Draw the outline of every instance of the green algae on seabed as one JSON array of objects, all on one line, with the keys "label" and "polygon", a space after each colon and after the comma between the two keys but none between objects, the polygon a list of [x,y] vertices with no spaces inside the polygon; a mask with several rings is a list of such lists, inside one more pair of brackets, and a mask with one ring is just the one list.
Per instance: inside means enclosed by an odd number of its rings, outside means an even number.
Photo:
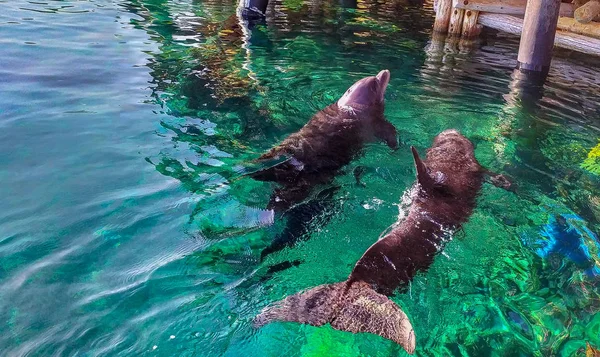
[{"label": "green algae on seabed", "polygon": [[[353,20],[347,22],[346,25],[351,26],[355,26],[359,25],[363,27],[362,31],[368,30],[373,31],[372,35],[376,35],[376,32],[388,33],[394,33],[402,30],[397,26],[386,21],[378,21],[369,16],[362,16],[364,11],[356,10],[350,10],[351,14],[353,11],[357,16],[353,18]],[[416,45],[416,42],[412,42],[412,43]]]},{"label": "green algae on seabed", "polygon": [[293,11],[298,11],[302,9],[304,5],[304,1],[302,0],[283,0],[282,3],[282,4],[285,8],[290,10]]},{"label": "green algae on seabed", "polygon": [[591,149],[586,158],[581,165],[581,167],[592,173],[596,175],[600,175],[600,141],[595,147]]}]

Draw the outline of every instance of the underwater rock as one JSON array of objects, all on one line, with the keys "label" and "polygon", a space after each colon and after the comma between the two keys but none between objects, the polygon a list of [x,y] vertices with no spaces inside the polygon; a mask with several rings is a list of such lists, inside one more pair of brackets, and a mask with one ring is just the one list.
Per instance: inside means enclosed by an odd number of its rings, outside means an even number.
[{"label": "underwater rock", "polygon": [[527,237],[522,236],[524,243],[535,247],[534,252],[542,258],[548,259],[555,256],[571,261],[589,277],[600,275],[600,243],[597,236],[586,226],[585,220],[576,214],[568,213],[563,213],[549,216],[547,224],[540,228],[539,237],[532,242],[528,242]]}]

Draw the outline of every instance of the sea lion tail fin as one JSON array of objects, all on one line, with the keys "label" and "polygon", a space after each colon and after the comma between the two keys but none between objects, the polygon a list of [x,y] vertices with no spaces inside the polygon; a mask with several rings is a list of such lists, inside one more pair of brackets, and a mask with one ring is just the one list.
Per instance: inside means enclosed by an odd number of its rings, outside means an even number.
[{"label": "sea lion tail fin", "polygon": [[344,282],[328,285],[321,285],[307,291],[292,295],[264,309],[254,320],[255,327],[261,327],[272,322],[279,321],[297,322],[314,326],[321,326],[329,322],[334,329],[355,333],[372,333],[393,341],[400,345],[410,354],[414,353],[415,345],[415,334],[407,315],[392,301],[387,297],[376,292],[367,284],[363,282],[351,283]]}]

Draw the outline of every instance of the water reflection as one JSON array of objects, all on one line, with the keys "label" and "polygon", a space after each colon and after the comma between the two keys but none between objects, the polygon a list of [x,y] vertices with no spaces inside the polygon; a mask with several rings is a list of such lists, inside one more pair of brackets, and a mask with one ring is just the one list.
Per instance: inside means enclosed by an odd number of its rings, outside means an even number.
[{"label": "water reflection", "polygon": [[[207,341],[219,341],[215,351],[257,350],[274,343],[268,330],[249,342],[248,322],[259,305],[340,274],[343,278],[343,269],[387,226],[386,219],[396,214],[397,196],[413,180],[411,162],[372,147],[363,160],[378,168],[368,173],[366,189],[350,186],[351,174],[339,177],[340,189],[322,199],[333,203],[309,225],[315,238],[298,249],[285,251],[267,263],[289,262],[285,273],[272,269],[275,281],[257,283],[260,253],[284,228],[280,221],[265,229],[272,219],[263,214],[273,187],[240,177],[241,164],[251,160],[306,123],[312,114],[337,99],[349,82],[388,67],[392,74],[387,110],[404,144],[425,145],[429,138],[447,127],[460,127],[478,145],[477,152],[489,168],[510,173],[521,188],[518,197],[492,192],[494,199],[486,200],[466,231],[467,239],[450,247],[448,260],[412,284],[413,292],[403,301],[421,322],[418,345],[440,354],[465,353],[474,355],[489,350],[491,340],[512,356],[537,352],[568,355],[582,345],[583,336],[570,337],[566,331],[581,331],[596,326],[592,315],[598,311],[595,277],[584,272],[597,262],[599,178],[579,166],[597,142],[599,108],[594,98],[598,90],[597,73],[586,64],[556,58],[547,83],[541,86],[515,72],[516,44],[515,40],[489,41],[471,48],[428,36],[432,18],[430,10],[404,1],[379,2],[369,1],[271,1],[265,23],[248,30],[235,16],[235,2],[131,2],[130,10],[145,18],[135,23],[161,45],[149,66],[154,79],[153,97],[167,114],[158,133],[173,144],[148,159],[161,174],[178,179],[198,200],[188,222],[189,230],[211,238],[208,249],[189,258],[196,268],[217,276],[228,289],[216,315],[239,314],[230,325],[223,318]],[[588,249],[585,268],[559,249],[548,255],[538,255],[531,246],[547,244],[549,229],[576,241],[580,250]],[[440,301],[456,305],[457,316],[434,308]],[[451,326],[436,327],[449,318],[461,322]],[[576,217],[570,225],[560,220],[561,216]],[[229,345],[219,333],[237,342]],[[347,250],[343,259],[331,256]],[[381,201],[382,191],[392,191]],[[306,332],[318,341],[317,332]]]},{"label": "water reflection", "polygon": [[[313,79],[306,77],[307,67],[317,68],[318,63],[310,64],[315,60],[322,62],[320,58],[325,52],[323,45],[368,45],[368,39],[372,37],[382,43],[385,39],[376,32],[388,25],[390,35],[399,29],[380,20],[376,21],[367,15],[371,12],[389,13],[390,9],[381,9],[380,4],[360,2],[359,10],[354,12],[340,8],[331,3],[302,3],[295,7],[291,4],[272,2],[266,28],[258,25],[250,31],[235,13],[221,21],[225,11],[221,6],[214,16],[203,14],[195,16],[189,10],[171,5],[178,11],[171,14],[152,14],[147,10],[155,8],[149,4],[138,4],[143,10],[138,12],[147,18],[145,22],[137,24],[152,33],[156,27],[163,33],[173,32],[170,41],[163,41],[163,50],[151,66],[157,84],[154,95],[170,114],[183,118],[179,122],[163,123],[164,128],[175,134],[173,140],[189,146],[205,159],[185,158],[185,162],[163,155],[157,167],[163,173],[188,181],[195,181],[200,192],[206,192],[207,188],[224,184],[221,179],[204,175],[208,180],[217,180],[212,183],[199,179],[192,180],[188,173],[210,173],[231,178],[231,173],[219,172],[224,163],[234,162],[223,155],[216,157],[203,148],[211,147],[234,157],[239,162],[255,155],[254,147],[265,139],[272,143],[288,131],[286,118],[280,114],[287,111],[292,118],[307,114],[307,106],[288,108],[292,100],[296,106],[307,99],[295,94],[293,88],[279,87],[263,69],[271,64],[259,62],[284,53],[286,68],[275,64],[274,69],[281,73],[289,72],[294,75],[292,85],[300,88],[312,83]],[[325,103],[330,104],[335,94],[324,93],[317,103],[306,102],[313,109],[321,109]],[[169,52],[179,51],[179,58],[162,58]],[[321,32],[325,26],[326,42],[322,45],[322,34],[310,29],[314,27]],[[204,130],[205,125],[217,125],[220,130]],[[253,66],[261,68],[263,73],[256,77]],[[199,117],[202,124],[195,130],[196,122],[193,117]],[[223,7],[235,10],[232,1]],[[278,40],[278,48],[273,48],[272,39]],[[331,22],[339,13],[341,22]],[[319,82],[332,80],[322,75]],[[347,42],[346,37],[355,38],[359,41]],[[164,26],[158,20],[161,16],[166,19]],[[344,66],[337,66],[339,72]],[[202,39],[194,44],[194,39]],[[252,56],[254,50],[259,54]]]},{"label": "water reflection", "polygon": [[[600,208],[598,149],[600,78],[595,60],[557,52],[549,79],[539,91],[526,89],[513,74],[518,39],[489,37],[476,49],[437,44],[427,47],[432,20],[431,3],[422,6],[408,1],[271,1],[266,22],[248,31],[235,19],[235,1],[125,0],[114,2],[78,1],[16,1],[2,2],[0,68],[2,127],[0,241],[0,319],[4,322],[0,350],[6,355],[94,355],[313,356],[334,352],[347,356],[399,355],[398,346],[373,337],[341,333],[328,328],[304,329],[279,323],[256,332],[249,321],[268,303],[311,286],[345,279],[357,259],[408,206],[398,198],[415,179],[408,145],[427,147],[434,135],[451,126],[460,129],[477,145],[476,156],[487,168],[511,174],[520,187],[517,194],[502,192],[485,184],[475,214],[426,274],[418,275],[397,303],[412,313],[420,355],[480,355],[494,349],[498,354],[571,356],[583,351],[586,340],[598,347],[599,294],[597,275]],[[302,127],[314,113],[335,101],[352,82],[388,67],[392,76],[386,97],[386,118],[398,129],[402,147],[394,154],[381,144],[371,144],[332,185],[338,190],[323,192],[321,214],[309,214],[311,239],[259,261],[261,253],[285,227],[282,220],[272,222],[263,213],[274,187],[239,176],[244,165]],[[368,168],[358,186],[352,173]]]}]

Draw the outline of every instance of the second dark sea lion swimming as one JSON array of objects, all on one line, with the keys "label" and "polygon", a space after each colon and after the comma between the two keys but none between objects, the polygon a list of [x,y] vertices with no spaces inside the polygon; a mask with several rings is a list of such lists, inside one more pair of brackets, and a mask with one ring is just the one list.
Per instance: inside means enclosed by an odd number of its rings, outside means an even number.
[{"label": "second dark sea lion swimming", "polygon": [[[407,315],[388,297],[399,287],[404,286],[420,271],[426,270],[454,231],[458,230],[467,221],[476,205],[476,199],[488,170],[483,169],[475,158],[473,144],[456,130],[447,130],[435,137],[432,147],[428,149],[426,159],[421,161],[415,148],[411,148],[414,158],[417,175],[417,181],[413,190],[413,201],[408,216],[403,222],[374,244],[364,253],[345,282],[323,285],[288,297],[263,310],[255,319],[255,325],[259,327],[275,321],[290,321],[319,326],[329,323],[335,329],[352,332],[366,332],[376,334],[400,344],[411,355],[415,348],[415,334]],[[499,174],[491,182],[507,186]]]},{"label": "second dark sea lion swimming", "polygon": [[365,143],[382,139],[391,149],[396,149],[398,145],[395,127],[384,118],[384,96],[390,77],[389,70],[382,70],[377,75],[364,78],[352,85],[338,101],[315,114],[308,123],[297,132],[290,135],[279,144],[258,158],[257,162],[273,160],[281,163],[250,174],[254,179],[279,183],[281,187],[272,198],[269,207],[279,211],[305,199],[315,185],[327,183],[362,150]]},{"label": "second dark sea lion swimming", "polygon": [[353,160],[362,150],[366,143],[382,139],[391,149],[397,149],[398,141],[395,127],[384,118],[384,95],[390,79],[390,71],[382,70],[375,76],[366,77],[353,84],[338,101],[315,114],[308,123],[297,132],[290,135],[279,144],[254,161],[264,168],[248,174],[256,180],[277,182],[279,186],[274,190],[267,208],[279,213],[287,213],[288,225],[263,252],[262,257],[292,244],[306,232],[308,223],[317,215],[325,210],[336,189],[327,188],[315,198],[305,202],[313,192],[316,186],[330,184],[342,168]]}]

